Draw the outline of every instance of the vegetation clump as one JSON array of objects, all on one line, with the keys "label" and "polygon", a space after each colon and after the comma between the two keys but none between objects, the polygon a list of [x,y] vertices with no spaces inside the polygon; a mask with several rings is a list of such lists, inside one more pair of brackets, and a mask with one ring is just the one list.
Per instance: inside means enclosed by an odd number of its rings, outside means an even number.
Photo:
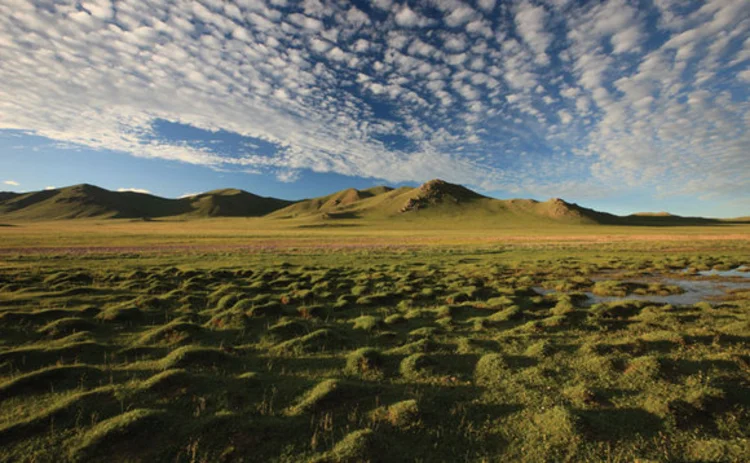
[{"label": "vegetation clump", "polygon": [[71,449],[71,458],[76,461],[89,461],[96,456],[105,457],[112,444],[123,442],[121,440],[151,433],[162,425],[166,419],[166,414],[165,410],[135,409],[98,423],[80,437],[78,444]]},{"label": "vegetation clump", "polygon": [[191,346],[185,346],[171,351],[161,362],[162,369],[179,368],[184,368],[200,366],[204,367],[208,366],[223,365],[230,361],[231,358],[229,354],[219,348]]},{"label": "vegetation clump", "polygon": [[129,305],[122,305],[124,306],[111,307],[100,312],[96,317],[98,319],[107,322],[137,322],[143,319],[144,315],[142,311],[138,307]]},{"label": "vegetation clump", "polygon": [[365,461],[371,461],[372,444],[374,436],[374,432],[368,428],[362,430],[354,431],[348,434],[334,446],[332,450],[311,460],[311,463],[358,462]]},{"label": "vegetation clump", "polygon": [[356,397],[360,392],[359,388],[353,386],[345,382],[335,379],[327,379],[320,382],[311,389],[306,392],[296,403],[287,410],[287,415],[299,415],[305,413],[319,411],[325,408],[339,406],[345,400]]},{"label": "vegetation clump", "polygon": [[[329,210],[324,232],[310,216],[263,222],[262,246],[250,253],[224,249],[224,243],[256,221],[222,222],[221,251],[200,247],[185,253],[125,251],[108,254],[3,254],[0,277],[0,461],[242,461],[542,461],[662,461],[746,461],[747,382],[750,299],[744,275],[704,276],[697,271],[746,265],[747,244],[735,240],[715,249],[697,239],[689,247],[650,239],[648,246],[624,240],[592,244],[582,238],[551,245],[490,241],[475,249],[464,246],[410,246],[423,235],[399,235],[405,246],[373,249],[363,228],[352,228],[362,211],[347,205]],[[305,227],[299,247],[282,249],[276,240],[277,227]],[[153,221],[125,240],[132,243],[175,224]],[[404,203],[409,188],[371,194],[368,205],[394,196]],[[407,223],[426,223],[433,204],[402,217]],[[353,250],[339,251],[344,235],[363,240]],[[701,290],[719,284],[715,299],[690,290],[692,283]],[[34,232],[36,225],[23,224],[6,238],[19,241],[18,231]],[[205,231],[199,227],[173,239],[187,242]],[[446,241],[474,240],[474,235],[446,233]],[[597,292],[627,293],[626,297],[591,295],[599,281]],[[516,202],[512,208],[543,207]],[[80,271],[88,278],[66,278]],[[85,239],[100,240],[98,232]]]},{"label": "vegetation clump", "polygon": [[400,374],[405,378],[410,379],[419,379],[428,377],[432,375],[435,362],[428,355],[421,353],[415,353],[403,359],[400,364],[399,369]]},{"label": "vegetation clump", "polygon": [[380,373],[383,365],[384,359],[379,350],[372,348],[360,348],[347,355],[345,371],[349,374],[358,375],[369,376]]},{"label": "vegetation clump", "polygon": [[475,367],[474,378],[477,384],[484,386],[490,386],[497,385],[503,381],[507,377],[509,370],[508,363],[502,355],[497,353],[489,353],[482,356],[478,361]]}]

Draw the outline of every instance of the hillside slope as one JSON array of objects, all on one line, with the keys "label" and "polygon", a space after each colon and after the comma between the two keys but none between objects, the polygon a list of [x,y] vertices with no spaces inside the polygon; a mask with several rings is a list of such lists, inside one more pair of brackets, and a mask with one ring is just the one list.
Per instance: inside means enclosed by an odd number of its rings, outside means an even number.
[{"label": "hillside slope", "polygon": [[585,208],[556,199],[545,202],[523,199],[501,200],[487,197],[462,186],[436,179],[415,188],[406,187],[385,191],[365,198],[356,190],[346,190],[327,196],[302,201],[274,212],[268,217],[313,221],[339,219],[362,219],[408,221],[419,221],[460,220],[465,222],[504,223],[516,222],[520,224],[526,224],[533,221],[568,223],[604,223],[615,220],[615,216]]},{"label": "hillside slope", "polygon": [[263,197],[237,189],[223,189],[208,192],[182,199],[181,202],[187,202],[189,206],[188,215],[200,217],[256,217],[268,214],[291,204],[293,202],[269,197]]},{"label": "hillside slope", "polygon": [[657,226],[724,225],[734,223],[746,223],[747,219],[712,219],[696,217],[682,217],[663,212],[619,216],[587,208],[555,198],[543,202],[530,199],[496,199],[482,195],[463,186],[436,179],[417,187],[402,187],[395,189],[383,185],[361,190],[351,188],[323,196],[294,202],[275,198],[259,196],[239,189],[221,189],[179,199],[169,199],[136,192],[115,192],[87,184],[27,193],[0,192],[0,218],[4,220],[50,220],[92,218],[155,218],[176,217],[186,219],[223,217],[264,217],[270,220],[287,220],[298,226],[349,226],[374,222],[410,225],[424,227],[526,227],[585,224],[598,225]]},{"label": "hillside slope", "polygon": [[195,218],[204,217],[241,217],[260,216],[287,205],[289,201],[262,197],[239,190],[218,190],[180,199],[167,199],[148,194],[133,192],[115,192],[87,184],[81,184],[68,187],[21,194],[0,194],[0,214],[4,219],[17,220],[50,220],[92,218],[153,218],[183,216]]}]

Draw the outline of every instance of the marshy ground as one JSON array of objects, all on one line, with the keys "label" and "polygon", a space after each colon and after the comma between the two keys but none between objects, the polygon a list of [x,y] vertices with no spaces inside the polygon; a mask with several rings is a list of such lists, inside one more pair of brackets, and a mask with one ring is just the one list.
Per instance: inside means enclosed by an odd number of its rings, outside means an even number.
[{"label": "marshy ground", "polygon": [[[7,461],[675,461],[750,461],[750,284],[747,240],[610,241],[452,245],[382,247],[351,239],[352,247],[302,246],[248,248],[113,249],[104,245],[96,252],[32,251],[7,247],[0,258],[0,460]],[[693,293],[696,285],[714,290],[686,303],[678,297]]]}]

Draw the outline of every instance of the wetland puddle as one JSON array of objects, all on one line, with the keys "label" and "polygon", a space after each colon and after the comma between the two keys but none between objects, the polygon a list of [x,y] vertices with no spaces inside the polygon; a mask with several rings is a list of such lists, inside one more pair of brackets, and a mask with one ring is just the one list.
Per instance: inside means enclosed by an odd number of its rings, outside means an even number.
[{"label": "wetland puddle", "polygon": [[[741,266],[734,269],[726,270],[713,270],[699,271],[695,274],[702,276],[706,276],[731,277],[750,278],[750,269],[745,266]],[[689,273],[689,268],[682,271],[685,273]]]},{"label": "wetland puddle", "polygon": [[[625,300],[640,300],[663,304],[684,305],[693,305],[700,302],[719,299],[726,296],[728,292],[735,290],[750,290],[750,274],[745,266],[725,271],[715,270],[702,271],[690,274],[708,277],[716,277],[709,279],[692,279],[670,278],[666,275],[643,278],[623,278],[622,282],[643,283],[647,284],[657,282],[672,285],[677,285],[685,291],[681,294],[665,295],[652,295],[630,294],[626,296],[600,296],[588,291],[582,293],[587,296],[587,300],[582,303],[586,306],[601,303]],[[534,286],[535,291],[543,295],[553,293],[557,291]],[[600,281],[608,279],[612,275],[600,275],[592,277],[592,281]]]},{"label": "wetland puddle", "polygon": [[[720,298],[726,295],[728,291],[739,289],[750,289],[750,282],[735,282],[704,280],[695,280],[663,279],[661,281],[667,284],[680,286],[685,292],[681,294],[665,295],[646,295],[630,294],[624,297],[614,296],[599,296],[589,292],[585,292],[588,299],[585,304],[590,305],[598,303],[622,300],[636,300],[649,301],[657,303],[679,305],[692,305],[704,301]],[[644,282],[646,281],[630,280],[634,282]]]}]

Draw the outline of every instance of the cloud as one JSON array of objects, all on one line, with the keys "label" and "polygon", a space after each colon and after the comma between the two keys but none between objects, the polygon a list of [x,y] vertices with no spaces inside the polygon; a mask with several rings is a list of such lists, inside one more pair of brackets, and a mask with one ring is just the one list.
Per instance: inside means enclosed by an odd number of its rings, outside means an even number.
[{"label": "cloud", "polygon": [[56,187],[54,186],[47,186],[43,189],[47,191],[56,189]]},{"label": "cloud", "polygon": [[568,111],[564,110],[559,110],[558,112],[558,116],[562,124],[566,125],[570,123],[572,119],[572,117]]},{"label": "cloud", "polygon": [[490,12],[495,9],[496,4],[496,0],[478,0],[477,5],[478,3],[478,7],[486,12]]},{"label": "cloud", "polygon": [[528,45],[533,49],[536,54],[536,61],[540,64],[547,64],[549,61],[546,51],[552,40],[552,35],[546,31],[545,24],[547,20],[547,13],[543,6],[535,6],[527,0],[518,5],[515,17],[515,23],[519,34]]},{"label": "cloud", "polygon": [[[150,3],[87,1],[80,3],[0,3],[0,127],[49,138],[67,147],[122,151],[134,156],[198,165],[220,171],[261,173],[292,182],[306,172],[325,172],[403,182],[439,177],[492,190],[543,191],[586,185],[589,192],[604,188],[643,188],[670,193],[694,192],[736,195],[750,190],[746,164],[750,105],[747,98],[750,14],[741,2],[706,1],[692,9],[675,0],[658,0],[638,7],[628,0],[577,2],[558,0],[396,2],[377,0],[368,8],[331,0],[218,2],[154,1]],[[222,131],[262,141],[267,150],[252,146],[224,153],[212,145],[162,136],[155,121],[169,121],[210,132]]]},{"label": "cloud", "polygon": [[463,25],[477,17],[477,12],[472,8],[466,5],[462,5],[449,12],[444,18],[446,24],[451,27],[455,27]]},{"label": "cloud", "polygon": [[144,194],[152,194],[152,192],[146,189],[132,188],[119,188],[118,187],[117,192],[128,192]]},{"label": "cloud", "polygon": [[400,26],[410,28],[408,27],[422,26],[427,24],[428,20],[417,13],[408,6],[409,5],[404,5],[394,17],[396,23]]},{"label": "cloud", "polygon": [[3,183],[10,186],[20,186],[20,183],[16,181],[12,180],[4,180]]},{"label": "cloud", "polygon": [[178,199],[183,199],[193,197],[202,194],[201,192],[195,192],[193,193],[186,193],[182,195],[179,196]]},{"label": "cloud", "polygon": [[276,178],[280,181],[286,183],[292,183],[298,180],[299,176],[300,176],[300,172],[296,170],[282,170],[276,173]]}]

